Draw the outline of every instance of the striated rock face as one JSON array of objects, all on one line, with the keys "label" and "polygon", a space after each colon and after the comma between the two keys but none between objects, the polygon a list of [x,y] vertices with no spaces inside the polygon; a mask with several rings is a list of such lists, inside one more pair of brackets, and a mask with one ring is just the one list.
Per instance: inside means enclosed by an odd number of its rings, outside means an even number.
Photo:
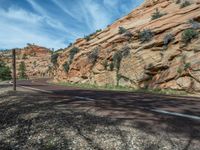
[{"label": "striated rock face", "polygon": [[[22,49],[20,49],[16,50],[16,59],[17,73],[18,75],[19,66],[21,62],[24,62],[25,64],[27,78],[34,78],[49,77],[51,74],[50,70],[51,64],[51,52],[49,49],[42,47],[34,45],[28,45],[28,46]],[[4,61],[11,69],[12,65],[12,51],[10,50],[6,51],[4,51],[0,52],[0,61]]]},{"label": "striated rock face", "polygon": [[[59,54],[58,65],[55,71],[55,81],[64,81],[86,83],[102,85],[108,84],[126,86],[137,88],[153,88],[172,89],[192,91],[200,91],[200,38],[193,38],[190,43],[186,44],[182,41],[182,35],[184,31],[195,26],[189,20],[193,19],[196,25],[195,31],[199,33],[200,29],[198,26],[200,22],[200,0],[190,0],[191,5],[180,9],[180,5],[185,2],[183,0],[179,3],[175,0],[147,0],[139,7],[126,16],[120,19],[105,29],[91,36],[89,40],[83,39],[79,39],[70,47],[65,49],[65,51]],[[76,47],[80,50],[73,58],[68,71],[64,71],[63,65],[69,61],[71,47]],[[141,36],[138,35],[145,29],[147,29],[152,32],[152,37],[149,41],[141,42]],[[162,17],[152,20],[152,14],[157,10],[164,15]],[[126,32],[119,33],[119,27],[125,28]]]}]

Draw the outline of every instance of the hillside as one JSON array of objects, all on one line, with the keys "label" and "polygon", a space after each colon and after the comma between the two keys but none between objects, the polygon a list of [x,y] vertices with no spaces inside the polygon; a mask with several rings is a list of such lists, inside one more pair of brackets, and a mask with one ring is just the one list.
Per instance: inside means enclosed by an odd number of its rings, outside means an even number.
[{"label": "hillside", "polygon": [[198,0],[185,1],[163,0],[147,0],[141,6],[134,10],[126,16],[116,21],[105,29],[85,38],[79,39],[64,51],[60,53],[57,61],[58,63],[54,73],[55,77],[55,82],[66,81],[66,82],[83,83],[102,85],[113,85],[126,86],[136,88],[156,88],[181,90],[200,91],[200,39],[198,36],[200,29],[200,1]]},{"label": "hillside", "polygon": [[[33,78],[48,77],[50,76],[51,58],[51,52],[49,49],[35,45],[28,44],[27,47],[26,47],[22,49],[17,49],[16,52],[16,58],[17,74],[19,78],[19,66],[21,62],[24,62],[26,70],[26,74],[28,78]],[[5,62],[11,69],[12,65],[12,51],[10,50],[6,51],[1,51],[0,54],[0,60]]]}]

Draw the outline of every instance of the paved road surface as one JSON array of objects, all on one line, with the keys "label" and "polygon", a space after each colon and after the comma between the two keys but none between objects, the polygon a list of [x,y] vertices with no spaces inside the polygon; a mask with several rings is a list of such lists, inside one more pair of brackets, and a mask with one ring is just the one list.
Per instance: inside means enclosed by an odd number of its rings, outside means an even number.
[{"label": "paved road surface", "polygon": [[176,132],[190,136],[200,139],[200,98],[195,97],[177,96],[169,96],[156,94],[152,94],[140,93],[111,91],[95,90],[88,90],[76,88],[53,85],[48,84],[45,79],[38,79],[36,80],[19,81],[16,83],[20,86],[37,89],[48,92],[45,95],[52,98],[55,98],[55,100],[61,100],[63,104],[67,104],[69,106],[79,108],[84,108],[91,112],[93,111],[102,115],[111,117],[119,119],[125,119],[134,120],[139,125],[145,128],[154,128],[154,130],[161,129],[168,127],[172,130],[176,130]]},{"label": "paved road surface", "polygon": [[[178,96],[169,96],[157,94],[138,93],[128,92],[111,91],[97,90],[92,90],[69,87],[57,85],[51,85],[47,83],[47,79],[38,79],[34,80],[28,80],[18,81],[17,84],[24,87],[36,90],[39,90],[48,93],[53,96],[58,97],[66,97],[64,96],[70,97],[75,101],[83,100],[86,104],[89,101],[93,101],[96,103],[101,103],[102,106],[105,105],[105,108],[114,106],[112,109],[116,109],[118,107],[125,107],[130,110],[133,108],[140,108],[144,110],[154,110],[163,114],[169,112],[168,116],[169,115],[179,116],[181,117],[178,113],[182,114],[182,117],[195,119],[200,121],[200,98],[196,97]],[[108,103],[113,105],[108,106]],[[73,99],[76,98],[76,100]]]}]

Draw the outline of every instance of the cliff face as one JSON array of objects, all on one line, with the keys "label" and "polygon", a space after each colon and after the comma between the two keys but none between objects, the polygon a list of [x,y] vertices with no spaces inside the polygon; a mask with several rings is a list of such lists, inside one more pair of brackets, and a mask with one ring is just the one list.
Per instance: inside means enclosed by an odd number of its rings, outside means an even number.
[{"label": "cliff face", "polygon": [[[19,77],[19,66],[21,62],[24,62],[25,64],[27,78],[35,78],[48,77],[50,76],[51,58],[51,52],[49,49],[42,47],[34,45],[28,45],[28,46],[22,49],[20,49],[16,50],[16,58],[17,74]],[[12,51],[10,50],[6,51],[4,51],[0,52],[0,61],[2,61],[6,63],[11,69],[12,65]]]},{"label": "cliff face", "polygon": [[[192,32],[199,33],[200,13],[200,0],[190,0],[191,5],[185,4],[185,1],[167,0],[149,0],[126,16],[120,19],[100,32],[90,36],[90,39],[78,39],[74,44],[59,55],[58,60],[58,65],[54,73],[55,75],[55,81],[61,81],[85,83],[104,85],[109,84],[114,85],[127,86],[137,88],[160,88],[184,90],[200,91],[200,38],[194,35],[191,40],[186,40],[188,35],[187,34],[184,42],[183,34],[186,34],[187,29],[192,28]],[[79,51],[73,53],[71,49],[75,46]],[[152,14],[156,14],[152,20]],[[119,33],[119,27],[122,27]],[[65,69],[66,65],[68,69]]]}]

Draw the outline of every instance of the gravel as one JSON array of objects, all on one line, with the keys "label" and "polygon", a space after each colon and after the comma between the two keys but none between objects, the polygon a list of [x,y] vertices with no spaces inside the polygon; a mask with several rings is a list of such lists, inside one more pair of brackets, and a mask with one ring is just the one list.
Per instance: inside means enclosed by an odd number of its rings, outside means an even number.
[{"label": "gravel", "polygon": [[100,114],[95,114],[94,110],[92,112],[77,108],[67,104],[63,100],[50,97],[48,95],[29,91],[9,92],[12,88],[8,85],[4,84],[0,84],[0,149],[3,150],[66,150],[91,150],[96,149],[115,150],[189,150],[187,149],[195,150],[199,150],[200,145],[199,142],[199,137],[192,137],[181,136],[177,133],[170,130],[163,130],[163,132],[150,132],[147,127],[140,125],[139,127],[134,120],[126,120],[107,117]]}]

